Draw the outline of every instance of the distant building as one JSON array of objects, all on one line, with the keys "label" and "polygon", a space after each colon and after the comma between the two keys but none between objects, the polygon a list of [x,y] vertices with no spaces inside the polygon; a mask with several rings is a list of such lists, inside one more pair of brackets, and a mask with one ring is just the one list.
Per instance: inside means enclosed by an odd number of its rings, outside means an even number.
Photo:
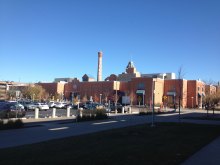
[{"label": "distant building", "polygon": [[72,82],[74,78],[55,78],[54,81],[55,83],[62,82]]},{"label": "distant building", "polygon": [[90,75],[86,74],[84,74],[83,78],[82,76],[82,81],[85,82],[91,82],[95,81],[94,77]]},{"label": "distant building", "polygon": [[175,73],[154,73],[150,74],[141,74],[141,77],[145,77],[156,78],[160,78],[165,80],[176,79],[176,77]]},{"label": "distant building", "polygon": [[6,82],[2,82],[4,81],[0,82],[0,100],[6,100],[7,98],[7,90],[9,89],[9,85],[13,83]]},{"label": "distant building", "polygon": [[217,87],[213,85],[205,85],[205,95],[211,95],[216,94],[217,90]]},{"label": "distant building", "polygon": [[127,81],[125,82],[131,81],[132,77],[133,78],[141,77],[141,75],[137,70],[135,67],[133,62],[131,61],[130,60],[126,68],[126,72],[124,72],[121,74],[119,74],[117,80],[120,81]]},{"label": "distant building", "polygon": [[188,80],[187,83],[187,107],[196,108],[194,107],[201,108],[202,108],[202,103],[205,96],[205,90],[206,84],[203,82],[199,80]]},{"label": "distant building", "polygon": [[60,100],[64,99],[64,87],[66,83],[60,82],[54,82],[50,83],[38,83],[36,84],[42,86],[42,88],[44,88],[49,95],[49,98],[53,100],[54,100],[55,96],[58,97],[59,97]]},{"label": "distant building", "polygon": [[9,99],[10,100],[14,100],[18,99],[22,97],[21,92],[25,87],[29,85],[29,84],[26,83],[14,82],[5,81],[3,82],[4,81],[0,82],[0,100],[5,100]]},{"label": "distant building", "polygon": [[117,77],[118,78],[115,74],[111,74],[110,76],[105,79],[105,81],[117,81]]}]

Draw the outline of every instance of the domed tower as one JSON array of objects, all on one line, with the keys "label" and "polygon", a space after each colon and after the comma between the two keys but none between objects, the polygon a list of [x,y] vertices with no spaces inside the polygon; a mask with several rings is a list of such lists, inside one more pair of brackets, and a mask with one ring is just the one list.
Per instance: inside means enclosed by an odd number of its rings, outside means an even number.
[{"label": "domed tower", "polygon": [[118,81],[131,81],[132,78],[141,77],[140,73],[137,71],[135,67],[133,62],[131,61],[130,60],[126,68],[126,72],[122,72],[124,73],[118,75]]},{"label": "domed tower", "polygon": [[136,69],[133,62],[131,61],[130,60],[126,68],[126,73],[136,73]]}]

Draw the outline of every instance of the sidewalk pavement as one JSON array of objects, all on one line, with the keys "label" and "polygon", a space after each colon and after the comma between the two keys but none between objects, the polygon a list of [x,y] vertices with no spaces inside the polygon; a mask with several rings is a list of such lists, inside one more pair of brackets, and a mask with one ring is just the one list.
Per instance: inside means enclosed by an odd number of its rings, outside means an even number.
[{"label": "sidewalk pavement", "polygon": [[201,150],[197,152],[184,162],[180,165],[219,165],[220,163],[220,137],[219,137],[213,141],[209,144],[202,148]]}]

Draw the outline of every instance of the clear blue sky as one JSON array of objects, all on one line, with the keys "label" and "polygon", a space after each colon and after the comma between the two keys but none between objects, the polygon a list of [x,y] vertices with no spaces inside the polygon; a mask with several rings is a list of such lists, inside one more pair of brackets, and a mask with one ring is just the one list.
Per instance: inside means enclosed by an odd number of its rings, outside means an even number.
[{"label": "clear blue sky", "polygon": [[168,72],[177,72],[181,65],[185,74],[184,78],[189,79],[198,79],[220,81],[220,75],[219,69],[220,59],[220,0],[0,0],[0,80],[5,80],[27,82],[52,81],[56,78],[63,77],[75,77],[80,78],[86,73],[92,75],[96,78],[97,72],[97,51],[103,50],[103,79],[112,73],[117,74],[124,72],[127,64],[131,58],[134,62],[137,70],[143,73]]}]

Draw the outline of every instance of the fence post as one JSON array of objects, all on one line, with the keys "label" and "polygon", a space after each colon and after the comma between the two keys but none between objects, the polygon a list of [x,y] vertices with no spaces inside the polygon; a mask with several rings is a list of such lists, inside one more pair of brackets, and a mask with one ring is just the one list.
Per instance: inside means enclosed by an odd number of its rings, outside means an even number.
[{"label": "fence post", "polygon": [[127,108],[129,109],[129,114],[131,114],[132,113],[131,108],[132,107]]},{"label": "fence post", "polygon": [[122,107],[122,114],[124,114],[125,107]]},{"label": "fence post", "polygon": [[70,117],[70,107],[67,107],[67,117]]},{"label": "fence post", "polygon": [[38,119],[39,117],[39,108],[35,108],[35,119]]},{"label": "fence post", "polygon": [[52,111],[52,118],[55,118],[56,116],[56,108],[53,108]]}]

